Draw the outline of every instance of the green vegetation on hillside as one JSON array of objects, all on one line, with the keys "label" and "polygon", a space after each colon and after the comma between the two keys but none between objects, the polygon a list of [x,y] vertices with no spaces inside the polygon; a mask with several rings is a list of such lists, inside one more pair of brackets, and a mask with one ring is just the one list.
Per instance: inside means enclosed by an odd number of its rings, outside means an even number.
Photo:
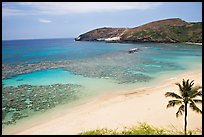
[{"label": "green vegetation on hillside", "polygon": [[144,30],[133,33],[133,36],[142,38],[147,37],[151,37],[152,41],[157,41],[161,40],[170,39],[176,42],[189,42],[198,43],[202,43],[202,23],[192,23],[191,26],[167,26],[169,25],[162,26],[158,28],[154,29],[149,29],[151,28]]},{"label": "green vegetation on hillside", "polygon": [[[125,127],[123,130],[119,131],[114,130],[110,129],[104,128],[93,130],[88,131],[80,133],[80,135],[181,135],[185,134],[181,131],[177,130],[169,130],[161,128],[157,128],[149,125],[146,123],[141,123],[137,126],[133,127]],[[190,135],[193,134],[197,134],[201,132],[202,131],[194,130],[192,131],[188,131],[189,136]]]},{"label": "green vegetation on hillside", "polygon": [[185,42],[196,43],[202,43],[202,22],[186,22],[183,20],[179,18],[169,18],[171,19],[166,19],[152,22],[145,24],[144,25],[132,28],[99,28],[80,35],[79,37],[74,40],[79,41],[93,41],[110,38],[116,37],[120,36],[120,40],[114,41],[115,42],[143,42],[174,43],[181,43]]}]

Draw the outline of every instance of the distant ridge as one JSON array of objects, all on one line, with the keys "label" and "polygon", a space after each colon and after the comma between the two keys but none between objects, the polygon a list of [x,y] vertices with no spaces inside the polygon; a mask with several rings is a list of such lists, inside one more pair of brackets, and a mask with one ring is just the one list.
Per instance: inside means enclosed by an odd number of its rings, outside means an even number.
[{"label": "distant ridge", "polygon": [[168,43],[185,42],[202,43],[202,22],[193,23],[187,22],[178,18],[169,18],[171,19],[167,19],[155,21],[136,27],[132,28],[106,28],[108,27],[94,29],[86,33],[80,35],[74,40],[78,41],[98,41],[119,42],[164,42]]}]

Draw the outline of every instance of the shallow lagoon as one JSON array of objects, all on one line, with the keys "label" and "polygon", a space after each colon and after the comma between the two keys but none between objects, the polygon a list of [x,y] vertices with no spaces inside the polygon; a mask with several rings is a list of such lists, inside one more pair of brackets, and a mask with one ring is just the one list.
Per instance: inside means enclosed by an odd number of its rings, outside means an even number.
[{"label": "shallow lagoon", "polygon": [[[144,43],[140,44],[126,44],[98,42],[74,42],[73,39],[52,39],[48,40],[30,40],[8,41],[3,41],[2,55],[3,67],[2,72],[4,77],[2,81],[3,85],[3,94],[8,93],[5,91],[11,91],[12,94],[18,91],[23,91],[16,96],[6,96],[7,101],[11,99],[18,100],[22,100],[27,105],[22,112],[16,112],[16,109],[11,105],[6,109],[8,113],[6,117],[7,121],[13,117],[18,119],[24,116],[24,110],[29,117],[29,110],[31,113],[34,111],[29,109],[29,105],[33,105],[31,101],[33,94],[27,94],[26,92],[27,97],[21,99],[21,96],[26,91],[22,90],[30,87],[34,89],[33,93],[45,93],[54,88],[53,92],[53,96],[63,94],[68,96],[65,99],[64,103],[76,102],[86,98],[94,97],[101,94],[130,90],[139,87],[146,86],[150,86],[153,82],[158,80],[161,74],[165,77],[202,66],[202,46],[196,46],[181,44]],[[128,54],[128,50],[135,47],[139,48],[141,51],[133,54]],[[43,104],[43,99],[36,101],[38,104]],[[58,89],[60,87],[66,89],[60,93]],[[43,111],[49,106],[48,102],[43,109]],[[3,105],[2,110],[6,108]],[[32,104],[28,104],[29,101]],[[69,96],[71,94],[74,96]]]}]

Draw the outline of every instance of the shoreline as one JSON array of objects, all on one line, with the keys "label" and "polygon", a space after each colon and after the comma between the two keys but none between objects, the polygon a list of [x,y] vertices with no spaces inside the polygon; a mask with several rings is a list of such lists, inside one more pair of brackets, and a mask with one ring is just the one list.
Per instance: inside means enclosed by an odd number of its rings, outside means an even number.
[{"label": "shoreline", "polygon": [[119,38],[117,38],[113,37],[113,39],[111,38],[104,39],[90,40],[75,40],[77,43],[77,41],[90,42],[90,41],[93,42],[98,42],[113,43],[128,44],[133,44],[138,43],[136,44],[141,43],[158,43],[162,44],[162,43],[166,44],[167,43],[167,44],[171,43],[172,44],[176,44],[180,43],[182,44],[197,45],[202,46],[202,43],[185,42],[160,42],[148,41],[140,41],[126,40],[128,41],[123,40],[119,40]]},{"label": "shoreline", "polygon": [[202,43],[197,43],[187,42],[183,42],[186,44],[190,44],[193,45],[191,44],[196,45],[202,46]]},{"label": "shoreline", "polygon": [[[120,129],[126,126],[130,127],[138,124],[138,122],[146,122],[151,125],[158,127],[171,128],[175,128],[179,130],[183,130],[183,116],[176,118],[176,114],[178,107],[166,109],[166,105],[171,98],[167,98],[163,95],[169,91],[177,91],[178,87],[173,83],[177,82],[182,81],[183,78],[192,80],[193,79],[195,80],[195,84],[199,84],[202,85],[202,69],[192,71],[187,71],[179,75],[166,79],[156,86],[144,87],[118,93],[107,93],[96,98],[86,103],[66,111],[62,111],[66,108],[62,107],[61,109],[61,113],[54,117],[49,116],[47,117],[45,116],[38,119],[33,119],[33,121],[28,121],[16,127],[4,130],[4,134],[57,134],[61,135],[66,134],[78,134],[83,131],[92,130],[97,128],[101,128]],[[187,129],[200,129],[202,132],[202,115],[196,113],[188,109],[188,124]]]}]

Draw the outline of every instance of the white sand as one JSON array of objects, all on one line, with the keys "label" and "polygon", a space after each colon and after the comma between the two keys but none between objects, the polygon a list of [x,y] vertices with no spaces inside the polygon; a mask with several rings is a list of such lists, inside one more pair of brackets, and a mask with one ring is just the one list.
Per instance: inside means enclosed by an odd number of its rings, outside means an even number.
[{"label": "white sand", "polygon": [[105,41],[103,40],[108,41],[115,41],[120,40],[121,37],[113,37],[109,38],[100,38],[96,40],[101,41]]},{"label": "white sand", "polygon": [[202,43],[197,43],[187,42],[183,42],[186,44],[193,44],[202,46]]},{"label": "white sand", "polygon": [[108,38],[104,40],[106,41],[113,41],[120,40],[120,37],[111,37],[113,38]]},{"label": "white sand", "polygon": [[[194,79],[196,84],[202,85],[202,70],[197,71],[189,72],[185,74],[175,76],[175,77],[167,79],[154,87],[148,87],[137,89],[128,93],[127,91],[118,94],[114,93],[106,95],[101,96],[85,104],[78,106],[74,108],[69,111],[63,111],[54,117],[48,116],[37,119],[33,118],[33,121],[28,121],[10,128],[3,131],[3,134],[44,134],[62,135],[63,134],[77,134],[83,131],[104,127],[114,129],[120,129],[125,126],[131,126],[136,125],[140,122],[146,122],[150,124],[158,127],[162,127],[172,129],[174,127],[179,130],[183,130],[183,116],[176,118],[176,113],[178,109],[178,106],[174,108],[166,108],[168,101],[172,98],[167,98],[163,95],[170,90],[174,92],[178,91],[178,87],[173,83],[180,82],[184,78]],[[202,130],[202,115],[195,112],[189,109],[188,114],[188,129],[198,129]],[[201,105],[198,106],[201,108]]]}]

